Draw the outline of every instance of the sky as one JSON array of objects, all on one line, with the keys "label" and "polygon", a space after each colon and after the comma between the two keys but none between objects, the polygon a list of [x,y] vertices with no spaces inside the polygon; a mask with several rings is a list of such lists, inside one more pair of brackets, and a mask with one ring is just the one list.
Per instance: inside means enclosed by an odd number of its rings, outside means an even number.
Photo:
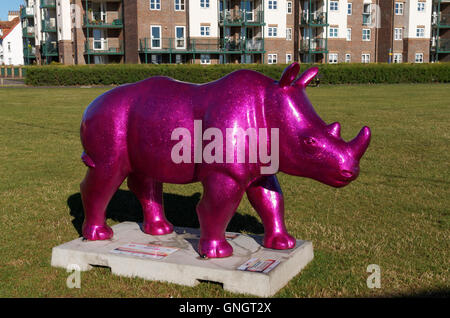
[{"label": "sky", "polygon": [[0,0],[0,20],[4,21],[7,20],[8,11],[14,11],[19,10],[21,4],[25,4],[23,0]]}]

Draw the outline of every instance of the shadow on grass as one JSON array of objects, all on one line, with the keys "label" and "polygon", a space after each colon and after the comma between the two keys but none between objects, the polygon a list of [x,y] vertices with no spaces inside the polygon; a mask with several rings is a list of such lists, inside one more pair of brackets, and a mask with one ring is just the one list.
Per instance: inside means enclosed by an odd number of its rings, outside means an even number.
[{"label": "shadow on grass", "polygon": [[[184,227],[198,228],[199,226],[196,210],[196,206],[200,199],[201,193],[196,193],[190,196],[185,196],[168,193],[164,193],[163,198],[166,218],[175,226]],[[136,196],[130,191],[122,190],[118,190],[109,203],[107,210],[107,219],[119,222],[129,221],[138,223],[143,221],[142,208]],[[227,227],[227,231],[236,232],[247,232],[261,235],[264,231],[262,224],[253,216],[242,214],[237,211]],[[79,235],[82,236],[82,226],[84,219],[84,213],[80,192],[70,196],[67,201],[68,206],[70,210],[70,214],[73,218],[72,222]]]}]

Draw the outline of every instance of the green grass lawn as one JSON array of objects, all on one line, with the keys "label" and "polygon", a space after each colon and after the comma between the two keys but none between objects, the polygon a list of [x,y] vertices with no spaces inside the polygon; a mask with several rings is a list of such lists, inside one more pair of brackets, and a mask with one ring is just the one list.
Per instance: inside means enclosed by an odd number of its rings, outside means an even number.
[{"label": "green grass lawn", "polygon": [[[450,85],[436,84],[432,85],[380,85],[326,86],[308,89],[309,96],[319,115],[327,122],[341,121],[343,139],[350,140],[364,124],[370,126],[373,134],[371,145],[362,160],[360,177],[346,188],[335,189],[312,180],[280,174],[279,179],[285,195],[287,229],[296,237],[313,241],[315,258],[307,267],[275,296],[282,297],[343,297],[449,294],[450,195],[449,186],[449,153]],[[66,288],[67,271],[50,267],[51,247],[77,238],[82,215],[79,186],[86,170],[80,159],[82,150],[79,139],[79,125],[83,111],[90,101],[110,88],[2,88],[0,95],[0,297],[229,297],[240,296],[224,291],[219,284],[203,283],[194,288],[115,276],[106,268],[97,268],[81,274],[81,289]],[[175,225],[196,226],[194,207],[202,190],[199,184],[186,185],[165,185],[165,201],[168,217]],[[108,224],[112,225],[120,221],[140,219],[138,202],[123,185],[110,204]],[[245,198],[228,229],[261,234],[262,224]],[[378,264],[381,269],[381,289],[369,289],[366,285],[368,264]]]}]

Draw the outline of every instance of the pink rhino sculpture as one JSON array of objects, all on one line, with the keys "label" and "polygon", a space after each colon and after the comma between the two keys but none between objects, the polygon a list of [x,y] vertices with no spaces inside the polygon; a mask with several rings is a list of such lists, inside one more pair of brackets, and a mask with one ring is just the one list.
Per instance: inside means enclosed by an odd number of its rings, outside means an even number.
[{"label": "pink rhino sculpture", "polygon": [[[213,127],[223,132],[228,128],[277,128],[279,133],[278,145],[268,137],[268,143],[279,148],[279,171],[292,175],[311,178],[335,187],[342,187],[356,179],[359,173],[359,161],[369,145],[371,133],[369,127],[364,127],[354,139],[348,142],[340,138],[340,123],[327,125],[315,112],[305,92],[306,87],[319,71],[316,67],[308,69],[296,80],[300,67],[296,62],[285,69],[280,80],[276,81],[257,72],[248,70],[238,70],[214,82],[199,85],[182,82],[165,77],[152,77],[136,83],[120,86],[105,93],[94,100],[84,112],[81,125],[81,139],[84,150],[82,160],[89,167],[86,175],[80,186],[85,216],[82,233],[87,240],[105,240],[113,237],[113,230],[105,224],[107,204],[126,178],[130,189],[137,197],[142,205],[144,215],[142,228],[144,232],[153,235],[163,235],[173,232],[173,227],[165,217],[162,198],[164,183],[186,184],[196,182],[202,182],[204,192],[197,209],[201,233],[198,249],[200,256],[211,258],[232,256],[232,248],[225,238],[225,231],[244,194],[261,217],[265,230],[263,246],[274,249],[289,249],[295,246],[296,240],[287,232],[284,221],[284,200],[275,173],[262,173],[263,162],[245,163],[195,162],[194,153],[189,156],[190,161],[175,163],[171,156],[174,146],[180,141],[171,139],[173,131],[180,126],[194,134],[194,120],[201,120],[203,130]],[[196,147],[191,140],[191,150]]]}]

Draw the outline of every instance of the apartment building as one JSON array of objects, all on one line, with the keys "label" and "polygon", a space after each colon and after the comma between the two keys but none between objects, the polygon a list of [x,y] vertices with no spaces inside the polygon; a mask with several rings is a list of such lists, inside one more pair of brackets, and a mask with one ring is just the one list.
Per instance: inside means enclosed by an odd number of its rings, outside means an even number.
[{"label": "apartment building", "polygon": [[22,23],[28,27],[24,35],[24,52],[28,63],[46,64],[55,61],[65,64],[146,63],[190,63],[207,64],[230,63],[289,63],[294,60],[319,63],[370,62],[430,62],[430,51],[434,61],[448,57],[448,41],[450,34],[446,20],[449,0],[210,0],[25,0],[25,6],[21,9]]},{"label": "apartment building", "polygon": [[436,62],[441,61],[450,62],[450,0],[433,0],[432,15],[432,34],[431,49],[432,61]]}]

